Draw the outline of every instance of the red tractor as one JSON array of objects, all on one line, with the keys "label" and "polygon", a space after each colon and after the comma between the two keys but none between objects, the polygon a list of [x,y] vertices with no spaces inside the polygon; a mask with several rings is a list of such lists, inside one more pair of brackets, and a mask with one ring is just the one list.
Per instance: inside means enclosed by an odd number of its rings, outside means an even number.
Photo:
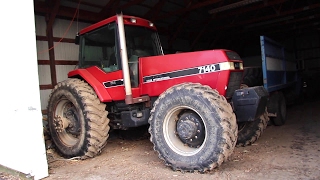
[{"label": "red tractor", "polygon": [[263,87],[255,87],[240,89],[243,70],[242,62],[238,54],[229,50],[212,50],[164,55],[156,29],[153,23],[147,20],[135,17],[118,14],[81,30],[76,38],[80,50],[79,55],[79,68],[68,73],[68,79],[57,84],[50,95],[48,106],[48,121],[50,133],[57,151],[64,157],[72,157],[79,156],[83,159],[98,155],[106,144],[110,128],[124,130],[145,125],[149,126],[150,139],[154,146],[154,150],[158,152],[161,159],[174,170],[206,172],[218,166],[228,158],[233,151],[237,141],[238,133],[237,123],[244,122],[252,123],[264,113],[268,95]]}]

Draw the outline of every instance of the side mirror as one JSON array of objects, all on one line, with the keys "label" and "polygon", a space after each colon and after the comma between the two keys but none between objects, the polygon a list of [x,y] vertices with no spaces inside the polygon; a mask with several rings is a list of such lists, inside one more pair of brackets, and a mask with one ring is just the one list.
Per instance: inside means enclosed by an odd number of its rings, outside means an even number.
[{"label": "side mirror", "polygon": [[77,34],[75,38],[75,44],[79,45],[80,38],[78,34]]}]

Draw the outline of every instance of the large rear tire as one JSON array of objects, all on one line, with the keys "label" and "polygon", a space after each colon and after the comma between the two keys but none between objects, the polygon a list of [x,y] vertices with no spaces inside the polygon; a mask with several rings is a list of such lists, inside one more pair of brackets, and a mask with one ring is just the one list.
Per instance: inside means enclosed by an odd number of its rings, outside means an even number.
[{"label": "large rear tire", "polygon": [[248,68],[244,68],[243,78],[243,82],[241,83],[248,85],[250,87],[256,86],[260,86],[263,85],[263,81],[262,68],[260,67],[246,67]]},{"label": "large rear tire", "polygon": [[[247,122],[239,122],[238,125],[238,135],[237,146],[247,146],[252,144],[258,140],[261,136],[263,132],[266,128],[268,124],[269,120],[267,109],[266,107],[265,113],[260,116],[260,117],[253,121]],[[242,83],[240,88],[248,88],[248,86]]]},{"label": "large rear tire", "polygon": [[171,167],[173,170],[190,171],[198,171],[203,172],[211,170],[226,161],[233,151],[237,140],[237,130],[236,118],[230,105],[223,96],[219,95],[217,91],[212,89],[208,86],[203,86],[198,83],[183,83],[170,88],[160,95],[154,104],[149,121],[150,125],[149,132],[151,136],[150,139],[154,146],[155,151],[159,152],[159,157],[164,160],[166,165]]},{"label": "large rear tire", "polygon": [[69,79],[62,82],[58,83],[52,91],[49,99],[48,108],[48,123],[51,137],[58,153],[67,158],[74,157],[80,157],[84,159],[95,156],[101,152],[102,148],[106,145],[106,141],[109,135],[109,120],[107,117],[108,112],[105,109],[106,105],[100,102],[91,86],[84,82],[78,79]]}]

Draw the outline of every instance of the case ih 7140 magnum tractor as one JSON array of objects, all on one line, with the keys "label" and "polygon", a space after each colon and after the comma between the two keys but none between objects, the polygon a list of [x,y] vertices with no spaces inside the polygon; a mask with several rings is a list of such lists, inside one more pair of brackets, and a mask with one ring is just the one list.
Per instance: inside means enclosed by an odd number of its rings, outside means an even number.
[{"label": "case ih 7140 magnum tractor", "polygon": [[[238,54],[229,50],[211,50],[195,52],[164,55],[155,26],[150,22],[140,18],[120,14],[92,25],[80,31],[76,39],[80,45],[79,62],[79,68],[68,73],[68,79],[57,84],[50,95],[48,107],[48,118],[50,134],[58,152],[65,157],[72,157],[79,156],[83,159],[96,156],[106,144],[110,128],[124,130],[149,124],[150,139],[162,160],[174,170],[189,171],[197,170],[203,172],[213,169],[226,160],[233,151],[237,141],[238,131],[237,123],[252,124],[263,115],[267,100],[267,94],[263,87],[240,88],[243,70],[242,62]],[[251,134],[246,131],[246,139],[256,138],[256,133]]]}]

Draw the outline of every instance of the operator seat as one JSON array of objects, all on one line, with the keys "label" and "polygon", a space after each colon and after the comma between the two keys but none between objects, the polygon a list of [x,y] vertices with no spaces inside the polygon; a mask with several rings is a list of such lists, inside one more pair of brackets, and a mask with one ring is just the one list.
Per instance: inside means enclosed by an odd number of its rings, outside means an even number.
[{"label": "operator seat", "polygon": [[116,46],[113,46],[113,50],[110,56],[109,60],[109,64],[108,65],[110,66],[117,65],[116,54]]},{"label": "operator seat", "polygon": [[138,87],[139,83],[138,65],[138,61],[139,57],[151,56],[150,55],[150,54],[142,50],[137,49],[133,51],[133,54],[128,61],[129,65],[130,75],[131,79],[131,83],[132,87]]},{"label": "operator seat", "polygon": [[110,55],[110,59],[109,57],[110,61],[109,62],[109,66],[116,65],[117,64],[116,60],[116,56],[114,52]]}]

